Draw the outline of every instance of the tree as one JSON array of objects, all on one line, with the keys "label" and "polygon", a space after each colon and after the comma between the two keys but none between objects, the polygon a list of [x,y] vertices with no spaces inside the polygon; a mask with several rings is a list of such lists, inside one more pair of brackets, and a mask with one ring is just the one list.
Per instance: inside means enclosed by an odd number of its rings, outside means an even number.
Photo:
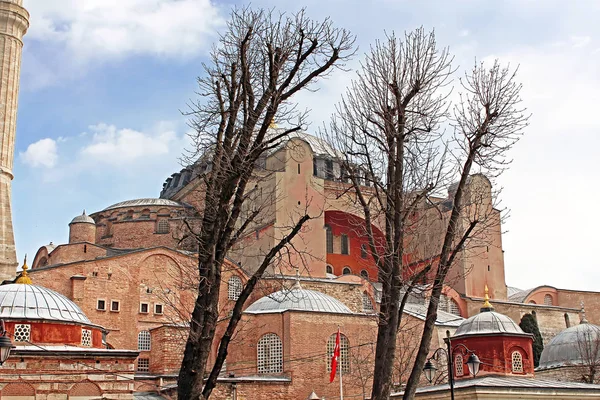
[{"label": "tree", "polygon": [[534,335],[533,344],[533,349],[534,367],[538,367],[541,354],[544,348],[543,341],[536,318],[530,313],[525,313],[521,319],[519,325],[524,332],[529,333]]},{"label": "tree", "polygon": [[597,383],[598,377],[598,373],[600,370],[600,328],[595,325],[589,324],[585,316],[585,311],[582,305],[581,322],[576,331],[577,335],[576,340],[576,346],[580,359],[576,362],[581,365],[581,378],[583,382],[592,384]]},{"label": "tree", "polygon": [[[500,222],[491,197],[486,195],[489,181],[474,172],[497,176],[507,164],[505,153],[515,142],[528,122],[519,106],[521,86],[514,82],[514,73],[496,63],[490,68],[478,63],[461,81],[465,94],[461,95],[451,118],[449,110],[449,87],[454,70],[448,49],[438,49],[434,33],[418,29],[406,34],[403,41],[392,34],[382,42],[377,42],[366,56],[361,69],[337,108],[325,135],[340,153],[336,155],[345,173],[341,180],[347,182],[346,189],[355,195],[357,208],[364,217],[364,226],[358,227],[368,239],[370,252],[376,264],[382,291],[371,399],[387,399],[390,393],[397,338],[406,297],[418,281],[427,280],[431,285],[431,295],[422,335],[404,395],[406,399],[413,398],[430,347],[440,296],[450,269],[456,259],[465,256],[468,246],[481,245],[486,229]],[[414,271],[406,267],[410,255],[417,256],[425,266]],[[443,201],[435,195],[454,180],[447,200]],[[448,140],[442,128],[448,121],[455,134]],[[375,226],[381,227],[382,237],[378,237]],[[424,241],[430,244],[426,249],[419,248]]]},{"label": "tree", "polygon": [[[336,68],[341,68],[354,51],[354,39],[346,30],[335,28],[329,19],[319,22],[309,19],[303,11],[290,15],[281,15],[269,10],[233,9],[226,29],[211,52],[210,62],[204,65],[204,74],[198,79],[200,100],[191,104],[194,150],[190,156],[193,161],[200,159],[210,165],[201,189],[202,203],[198,210],[200,216],[198,224],[187,225],[198,245],[198,262],[197,297],[191,314],[190,327],[178,380],[178,398],[183,399],[207,399],[216,385],[217,378],[227,355],[227,348],[241,316],[242,307],[265,271],[289,244],[310,217],[307,213],[299,213],[273,246],[262,257],[258,266],[244,285],[231,313],[227,327],[219,341],[217,356],[212,368],[206,367],[215,334],[221,274],[225,258],[232,247],[246,235],[254,220],[262,212],[262,208],[243,210],[243,204],[255,193],[256,183],[266,172],[256,171],[255,166],[265,154],[280,147],[292,133],[300,129],[307,114],[299,111],[291,101],[294,95],[305,90]],[[289,129],[268,130],[273,120],[291,125]],[[204,384],[206,368],[210,370]]]}]

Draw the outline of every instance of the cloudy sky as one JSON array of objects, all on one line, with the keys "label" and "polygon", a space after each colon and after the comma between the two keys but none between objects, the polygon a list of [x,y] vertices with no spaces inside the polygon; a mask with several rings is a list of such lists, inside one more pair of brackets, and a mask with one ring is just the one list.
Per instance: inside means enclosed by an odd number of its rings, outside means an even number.
[{"label": "cloudy sky", "polygon": [[[194,95],[195,80],[217,31],[222,28],[231,7],[241,3],[203,0],[23,0],[31,15],[31,27],[24,42],[13,188],[13,214],[19,259],[48,242],[64,243],[68,236],[68,222],[85,208],[90,213],[127,198],[157,197],[165,178],[180,167],[178,159],[186,144],[186,121],[180,112]],[[358,36],[359,58],[373,41],[392,31],[401,32],[421,26],[436,30],[439,44],[450,48],[459,66],[467,68],[477,59],[497,58],[514,66],[519,65],[525,104],[534,115],[525,135],[512,152],[513,166],[501,179],[503,206],[511,209],[503,237],[507,284],[523,288],[546,284],[564,288],[600,290],[600,261],[591,255],[600,237],[595,228],[600,225],[600,217],[590,202],[600,196],[600,122],[595,111],[600,102],[600,1],[491,1],[311,0],[254,0],[252,6],[294,11],[303,3],[309,15],[319,19],[330,16],[337,25],[349,29]],[[323,83],[318,94],[304,95],[297,100],[312,111],[313,128],[329,116],[332,106],[353,75],[340,73]]]}]

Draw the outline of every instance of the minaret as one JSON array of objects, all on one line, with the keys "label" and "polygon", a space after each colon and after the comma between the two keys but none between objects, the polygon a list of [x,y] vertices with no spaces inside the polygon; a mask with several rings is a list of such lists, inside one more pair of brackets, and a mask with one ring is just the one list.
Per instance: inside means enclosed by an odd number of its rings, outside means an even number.
[{"label": "minaret", "polygon": [[11,187],[14,152],[21,59],[22,47],[22,39],[29,26],[29,14],[22,6],[23,0],[0,0],[0,281],[15,278],[17,264],[11,210]]}]

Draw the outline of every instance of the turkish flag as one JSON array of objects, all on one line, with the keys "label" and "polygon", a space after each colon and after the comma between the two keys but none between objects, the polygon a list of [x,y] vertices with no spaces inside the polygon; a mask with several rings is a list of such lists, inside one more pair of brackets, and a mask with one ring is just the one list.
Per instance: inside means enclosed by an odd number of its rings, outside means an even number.
[{"label": "turkish flag", "polygon": [[338,327],[338,331],[336,337],[336,342],[331,361],[330,383],[334,381],[337,371],[338,364],[340,356],[340,331]]}]

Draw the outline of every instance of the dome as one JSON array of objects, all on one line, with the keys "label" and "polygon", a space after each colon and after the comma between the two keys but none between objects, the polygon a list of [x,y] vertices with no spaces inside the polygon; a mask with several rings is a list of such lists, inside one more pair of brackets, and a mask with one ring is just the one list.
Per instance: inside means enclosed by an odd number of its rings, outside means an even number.
[{"label": "dome", "polygon": [[182,203],[167,199],[157,198],[143,198],[141,199],[137,199],[129,200],[117,203],[110,206],[101,211],[106,211],[119,208],[129,207],[152,206],[180,207],[186,206]]},{"label": "dome", "polygon": [[72,220],[69,225],[71,224],[78,223],[88,223],[95,224],[95,222],[92,218],[87,215],[86,214],[85,210],[83,210],[83,213]]},{"label": "dome", "polygon": [[544,348],[540,357],[539,368],[543,369],[568,365],[590,363],[581,352],[582,345],[594,346],[595,347],[600,340],[600,327],[583,321],[581,324],[565,329],[553,338]]},{"label": "dome", "polygon": [[454,335],[454,336],[471,335],[498,333],[521,334],[525,334],[521,328],[512,319],[505,315],[492,311],[483,311],[478,314],[467,319],[459,326]]},{"label": "dome", "polygon": [[331,313],[336,313],[351,314],[352,312],[347,306],[338,300],[321,292],[303,289],[298,286],[296,286],[290,290],[284,290],[273,293],[258,300],[249,306],[244,312],[253,314],[270,313],[278,313],[290,310],[301,311]]},{"label": "dome", "polygon": [[6,285],[0,285],[0,319],[26,319],[59,321],[92,324],[91,322],[79,307],[73,302],[61,294],[46,288],[34,285],[26,284],[8,284]]}]

